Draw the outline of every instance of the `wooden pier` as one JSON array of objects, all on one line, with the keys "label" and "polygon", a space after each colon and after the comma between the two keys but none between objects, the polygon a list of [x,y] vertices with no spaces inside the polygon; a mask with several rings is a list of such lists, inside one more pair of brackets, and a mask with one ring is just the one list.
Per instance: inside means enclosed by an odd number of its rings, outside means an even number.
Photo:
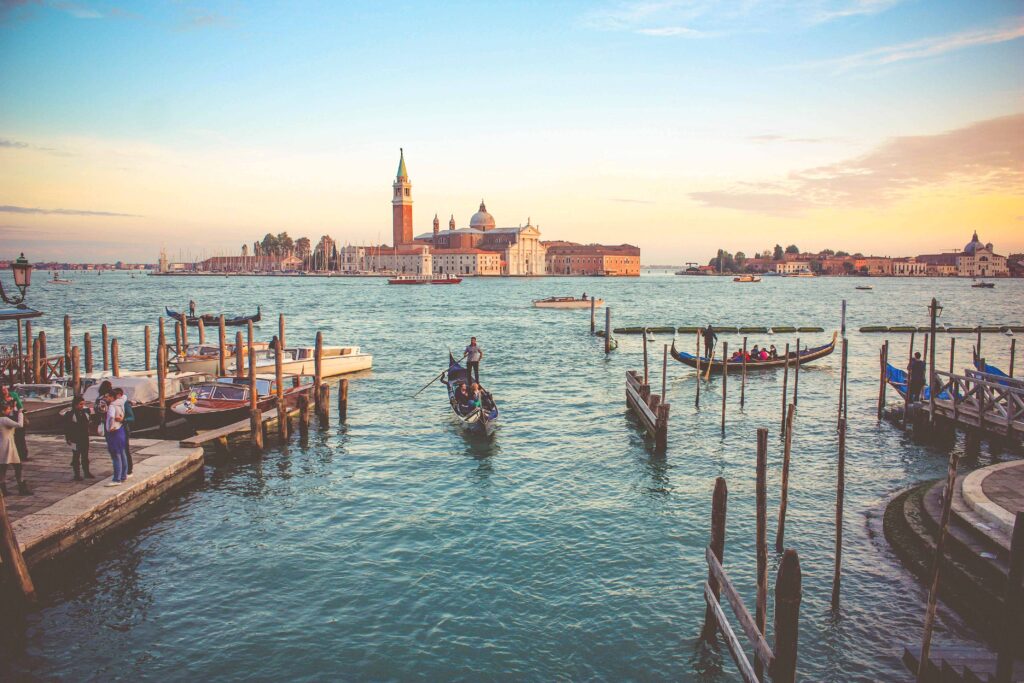
[{"label": "wooden pier", "polygon": [[636,371],[631,370],[626,372],[626,401],[628,409],[634,413],[644,428],[655,439],[655,446],[657,450],[664,450],[667,445],[667,436],[670,404],[662,402],[662,395],[652,394],[650,386]]}]

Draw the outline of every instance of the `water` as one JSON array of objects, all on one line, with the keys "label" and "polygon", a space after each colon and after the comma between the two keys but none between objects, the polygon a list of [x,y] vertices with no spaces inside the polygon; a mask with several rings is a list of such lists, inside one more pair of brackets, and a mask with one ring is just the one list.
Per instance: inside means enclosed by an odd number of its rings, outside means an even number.
[{"label": "water", "polygon": [[[624,409],[623,370],[643,367],[639,336],[622,336],[619,350],[605,358],[601,341],[588,335],[588,311],[535,310],[529,301],[549,295],[596,293],[612,306],[615,326],[654,324],[820,325],[828,332],[803,336],[804,343],[823,344],[838,325],[841,298],[849,299],[849,420],[842,609],[834,616],[829,607],[832,571],[839,353],[801,370],[786,539],[800,554],[804,580],[800,630],[800,670],[803,681],[893,680],[905,676],[898,659],[902,643],[919,640],[925,592],[869,531],[867,518],[897,489],[945,474],[946,455],[911,443],[896,428],[875,422],[880,335],[858,335],[861,324],[926,324],[928,299],[938,296],[946,324],[1022,324],[1024,282],[999,281],[995,290],[971,289],[967,281],[875,279],[873,293],[853,290],[859,279],[773,279],[747,286],[715,278],[469,280],[459,287],[388,287],[379,279],[130,278],[123,274],[76,274],[72,286],[33,284],[29,300],[48,314],[34,323],[48,331],[51,351],[61,345],[61,314],[73,314],[76,340],[105,321],[120,341],[123,366],[141,366],[142,324],[154,325],[165,304],[180,309],[193,297],[202,309],[244,315],[262,304],[266,317],[257,336],[270,339],[278,310],[286,312],[288,344],[311,343],[318,328],[328,343],[356,343],[375,355],[374,371],[351,380],[349,423],[311,434],[308,444],[208,457],[205,479],[130,529],[40,574],[41,604],[21,620],[4,622],[0,648],[2,677],[90,679],[603,679],[735,680],[728,654],[705,651],[697,642],[704,610],[702,591],[714,477],[727,477],[730,494],[725,566],[752,610],[755,590],[754,491],[755,429],[770,429],[769,538],[774,539],[780,476],[781,371],[750,376],[744,411],[739,410],[739,378],[730,381],[727,434],[720,435],[720,380],[705,385],[701,410],[694,409],[694,371],[670,360],[668,391],[672,414],[667,457],[657,458]],[[475,336],[486,352],[481,377],[502,406],[504,426],[491,442],[468,439],[451,423],[441,387],[409,397]],[[1009,338],[987,334],[985,356],[1006,367]],[[936,640],[972,637],[957,619],[942,614]],[[893,359],[905,359],[908,335],[890,335]],[[959,368],[969,359],[970,335],[958,339]],[[652,346],[657,389],[664,336]],[[938,358],[948,363],[948,335],[940,335]],[[770,586],[779,559],[770,543]],[[750,338],[783,346],[786,337]]]}]

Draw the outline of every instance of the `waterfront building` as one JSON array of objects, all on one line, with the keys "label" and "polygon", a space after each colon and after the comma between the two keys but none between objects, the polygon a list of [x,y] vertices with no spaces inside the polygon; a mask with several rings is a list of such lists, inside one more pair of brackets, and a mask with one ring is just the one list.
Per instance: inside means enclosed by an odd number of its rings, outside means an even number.
[{"label": "waterfront building", "polygon": [[902,258],[896,258],[892,260],[892,275],[897,276],[928,276],[928,264],[913,257],[904,257]]},{"label": "waterfront building", "polygon": [[432,257],[429,247],[418,245],[406,245],[397,247],[380,246],[380,247],[363,248],[362,257],[362,266],[359,270],[365,272],[380,272],[404,274],[429,274],[433,272]]},{"label": "waterfront building", "polygon": [[811,272],[811,268],[810,261],[801,261],[795,260],[785,261],[775,263],[775,273],[782,275],[796,274],[798,273]]},{"label": "waterfront building", "polygon": [[437,248],[431,248],[432,267],[434,275],[449,274],[480,276],[497,276],[502,274],[502,262],[500,253],[471,247],[467,248],[441,249]]},{"label": "waterfront building", "polygon": [[548,273],[555,275],[596,275],[619,276],[640,276],[640,248],[626,244],[614,246],[595,244],[584,245],[571,242],[559,241],[543,243],[547,250],[546,260]]},{"label": "waterfront building", "polygon": [[856,273],[877,276],[885,276],[892,275],[892,259],[888,257],[880,257],[870,256],[868,257],[860,257],[854,258],[854,270]]},{"label": "waterfront building", "polygon": [[956,257],[957,274],[962,277],[1004,277],[1009,275],[1009,271],[1005,257],[994,253],[993,243],[982,244],[978,237],[977,231],[975,231],[971,240],[965,247],[962,253]]}]

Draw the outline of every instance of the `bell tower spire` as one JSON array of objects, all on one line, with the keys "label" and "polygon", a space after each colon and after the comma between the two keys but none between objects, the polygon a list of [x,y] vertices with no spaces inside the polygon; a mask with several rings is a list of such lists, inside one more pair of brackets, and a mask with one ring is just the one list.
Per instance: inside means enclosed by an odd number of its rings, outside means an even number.
[{"label": "bell tower spire", "polygon": [[409,179],[404,158],[404,150],[400,148],[400,161],[393,186],[393,196],[392,200],[393,212],[393,246],[413,243],[412,212],[411,183]]}]

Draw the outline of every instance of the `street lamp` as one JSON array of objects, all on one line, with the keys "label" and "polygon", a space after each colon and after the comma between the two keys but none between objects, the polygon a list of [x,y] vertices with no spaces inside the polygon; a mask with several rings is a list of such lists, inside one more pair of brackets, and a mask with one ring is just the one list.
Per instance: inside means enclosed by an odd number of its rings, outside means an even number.
[{"label": "street lamp", "polygon": [[14,305],[22,304],[24,302],[27,288],[30,286],[32,266],[22,253],[11,265],[16,286],[20,292],[20,296],[9,297],[3,289],[2,281],[0,281],[0,295],[6,303]]}]

